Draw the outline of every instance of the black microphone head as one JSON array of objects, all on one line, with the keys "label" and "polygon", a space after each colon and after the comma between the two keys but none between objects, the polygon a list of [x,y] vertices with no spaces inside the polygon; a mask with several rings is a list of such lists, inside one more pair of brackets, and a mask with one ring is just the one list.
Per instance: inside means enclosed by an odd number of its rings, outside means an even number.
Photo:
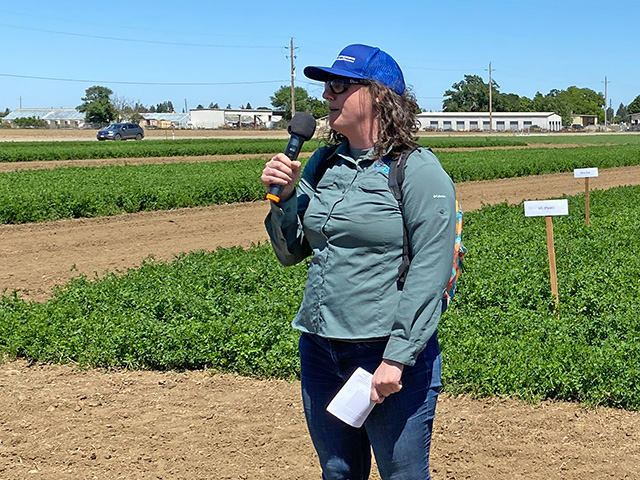
[{"label": "black microphone head", "polygon": [[316,121],[313,116],[305,112],[299,112],[294,115],[287,129],[288,133],[297,135],[305,141],[310,140],[314,134],[316,126]]}]

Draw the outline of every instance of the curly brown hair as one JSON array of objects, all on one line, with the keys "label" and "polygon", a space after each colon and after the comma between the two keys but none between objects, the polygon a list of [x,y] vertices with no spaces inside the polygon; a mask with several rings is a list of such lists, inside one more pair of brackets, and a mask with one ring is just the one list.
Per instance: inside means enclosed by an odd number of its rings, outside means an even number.
[{"label": "curly brown hair", "polygon": [[[416,113],[419,109],[415,96],[410,90],[406,89],[403,95],[398,95],[395,91],[379,82],[371,80],[368,85],[378,125],[378,137],[374,147],[374,158],[380,158],[391,148],[391,156],[399,156],[401,152],[415,145],[419,128]],[[342,142],[346,137],[331,128],[326,138],[328,143],[333,144]]]}]

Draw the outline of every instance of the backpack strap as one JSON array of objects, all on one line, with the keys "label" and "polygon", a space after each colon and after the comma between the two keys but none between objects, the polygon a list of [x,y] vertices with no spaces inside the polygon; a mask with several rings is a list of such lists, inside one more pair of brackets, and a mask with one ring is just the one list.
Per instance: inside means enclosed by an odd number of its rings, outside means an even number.
[{"label": "backpack strap", "polygon": [[[404,181],[406,164],[408,157],[415,151],[420,148],[426,148],[416,143],[411,147],[403,151],[397,159],[391,161],[388,180],[389,187],[395,198],[399,206],[403,219],[403,245],[402,262],[398,269],[398,281],[401,289],[404,284],[409,268],[412,256],[410,246],[407,227],[404,218],[402,186]],[[430,147],[425,149],[431,151]]]},{"label": "backpack strap", "polygon": [[328,168],[332,166],[335,161],[333,157],[340,144],[332,145],[327,147],[325,154],[318,164],[314,172],[313,178],[314,180],[314,189],[316,189],[318,184],[326,172]]}]

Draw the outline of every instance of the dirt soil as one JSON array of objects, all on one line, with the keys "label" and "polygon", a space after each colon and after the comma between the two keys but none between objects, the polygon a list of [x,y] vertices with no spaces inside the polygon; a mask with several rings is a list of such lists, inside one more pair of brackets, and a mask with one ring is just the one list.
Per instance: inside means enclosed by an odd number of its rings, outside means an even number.
[{"label": "dirt soil", "polygon": [[[82,274],[92,277],[101,275],[106,271],[115,272],[137,267],[147,257],[168,261],[181,252],[239,245],[245,247],[268,240],[263,224],[268,207],[268,202],[250,203],[132,214],[88,219],[75,219],[44,223],[0,226],[0,292],[16,290],[26,299],[40,301],[48,299],[55,285],[63,285],[72,277]],[[574,179],[572,173],[461,183],[456,185],[457,194],[465,211],[477,209],[486,204],[505,202],[518,203],[525,199],[543,199],[584,192],[584,179]],[[590,189],[605,189],[614,186],[640,184],[640,167],[622,167],[600,170],[598,177],[590,179]]]},{"label": "dirt soil", "polygon": [[[200,371],[177,372],[85,371],[69,366],[29,365],[23,360],[0,365],[0,412],[0,479],[156,479],[267,480],[320,479],[320,472],[304,423],[298,382],[264,381]],[[637,479],[640,454],[640,419],[637,413],[608,409],[587,410],[571,403],[543,402],[531,406],[512,399],[494,398],[479,400],[441,395],[434,430],[432,465],[434,479],[510,480],[515,479]]]},{"label": "dirt soil", "polygon": [[[312,479],[321,477],[304,422],[297,382],[264,381],[200,371],[158,372],[84,370],[71,366],[30,364],[21,360],[0,364],[0,479]],[[432,466],[434,479],[640,479],[640,413],[608,409],[587,409],[571,403],[543,402],[531,406],[512,399],[493,398],[481,400],[443,395],[438,406],[433,443]],[[0,291],[16,290],[28,300],[45,301],[53,288],[80,274],[94,275],[136,267],[147,256],[168,260],[180,252],[236,245],[248,246],[267,239],[262,222],[269,205],[262,202],[38,224],[0,226]],[[483,204],[550,198],[584,191],[584,180],[575,180],[571,174],[457,184],[457,193],[466,211],[478,208]],[[619,185],[640,184],[640,167],[600,170],[600,176],[590,181],[591,189],[603,189]]]}]

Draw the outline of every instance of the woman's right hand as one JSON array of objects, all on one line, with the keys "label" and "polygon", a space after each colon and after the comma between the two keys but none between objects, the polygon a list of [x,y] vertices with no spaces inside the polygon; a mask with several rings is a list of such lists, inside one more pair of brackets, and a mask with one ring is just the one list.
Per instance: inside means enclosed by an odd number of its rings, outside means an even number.
[{"label": "woman's right hand", "polygon": [[301,172],[301,163],[298,161],[291,161],[284,153],[279,153],[272,158],[269,162],[267,162],[261,176],[261,180],[267,189],[273,184],[283,185],[283,190],[280,196],[281,200],[287,200],[293,193]]}]

